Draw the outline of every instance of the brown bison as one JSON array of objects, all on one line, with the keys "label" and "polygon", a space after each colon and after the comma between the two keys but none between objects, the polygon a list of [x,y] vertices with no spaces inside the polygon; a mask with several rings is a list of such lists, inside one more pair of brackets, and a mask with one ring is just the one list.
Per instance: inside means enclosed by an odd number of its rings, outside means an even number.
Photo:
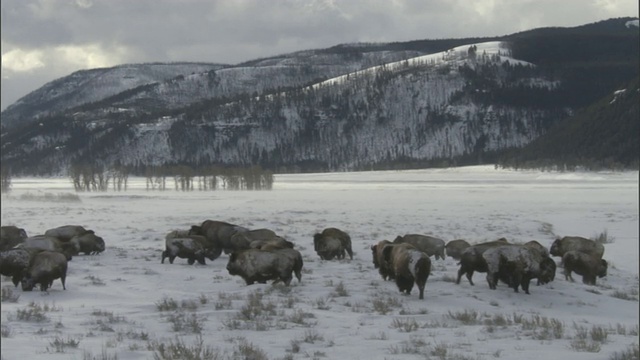
[{"label": "brown bison", "polygon": [[388,269],[384,261],[383,254],[383,250],[385,246],[393,245],[393,243],[387,240],[382,240],[371,247],[374,267],[378,269],[379,273],[384,280],[393,279],[393,269]]},{"label": "brown bison", "polygon": [[81,226],[77,225],[65,225],[62,226],[46,230],[44,235],[47,236],[55,237],[62,241],[70,241],[73,237],[82,235],[86,233],[95,233],[91,230],[88,230]]},{"label": "brown bison", "polygon": [[383,256],[386,266],[393,268],[394,278],[397,286],[400,292],[404,292],[409,295],[415,283],[419,290],[419,299],[424,299],[424,291],[427,280],[430,274],[431,266],[431,260],[427,254],[417,249],[412,244],[397,244],[392,246],[385,246],[383,250]]},{"label": "brown bison", "polygon": [[229,243],[231,252],[247,249],[251,248],[251,243],[254,241],[267,241],[279,237],[276,233],[269,229],[263,228],[261,229],[257,229],[245,231],[237,232],[231,236]]},{"label": "brown bison", "polygon": [[223,251],[227,254],[231,253],[233,248],[230,242],[232,236],[238,232],[248,231],[248,229],[241,226],[221,221],[206,220],[200,225],[193,225],[189,231],[189,235],[200,235],[205,237],[208,243],[206,247],[210,251],[214,258],[212,260],[220,256]]},{"label": "brown bison", "polygon": [[294,248],[294,243],[291,242],[281,237],[277,236],[273,238],[268,240],[256,240],[251,242],[250,247],[251,248],[259,249],[264,250],[290,249]]},{"label": "brown bison", "polygon": [[73,245],[77,252],[76,254],[83,253],[87,255],[92,254],[98,254],[104,251],[106,247],[105,243],[103,238],[98,236],[91,230],[83,234],[75,236],[68,242]]},{"label": "brown bison", "polygon": [[400,243],[408,243],[413,245],[417,249],[425,253],[429,256],[435,256],[436,259],[445,259],[445,244],[444,240],[434,237],[425,235],[415,234],[408,234],[403,236],[399,236],[392,242],[397,244]]},{"label": "brown bison", "polygon": [[61,242],[58,238],[49,236],[41,235],[36,235],[26,239],[20,244],[16,247],[27,249],[43,250],[59,252],[65,255],[65,256],[68,261],[71,260],[73,255],[77,254],[79,249],[76,246],[76,245],[69,242]]},{"label": "brown bison", "polygon": [[0,251],[0,275],[10,276],[15,286],[22,280],[24,274],[30,263],[32,256],[38,251],[30,251],[26,249],[16,248],[4,251]]},{"label": "brown bison", "polygon": [[247,249],[231,253],[226,268],[230,275],[236,275],[242,277],[248,286],[256,282],[261,283],[265,283],[269,280],[274,280],[274,283],[281,281],[288,286],[292,279],[294,271],[300,282],[301,278],[302,258],[299,252],[293,249],[284,249],[271,251],[255,249]]},{"label": "brown bison", "polygon": [[9,225],[11,226],[0,226],[0,251],[8,250],[23,242],[28,236],[25,230],[21,228],[15,226]]},{"label": "brown bison", "polygon": [[41,291],[46,291],[52,284],[55,279],[60,279],[64,290],[66,290],[65,284],[67,269],[67,260],[65,256],[58,252],[45,250],[34,255],[21,281],[23,291],[31,291],[39,283]]},{"label": "brown bison", "polygon": [[498,278],[506,283],[517,292],[520,286],[529,295],[529,284],[531,279],[538,278],[540,283],[547,283],[551,281],[555,278],[556,266],[552,259],[542,256],[538,250],[522,245],[508,244],[487,249],[482,255],[487,265],[487,281],[491,289],[496,289]]},{"label": "brown bison", "polygon": [[485,259],[481,256],[487,249],[507,244],[506,239],[502,238],[497,240],[473,245],[462,251],[459,264],[460,266],[457,277],[456,284],[459,284],[463,274],[465,274],[470,284],[474,285],[472,278],[474,272],[478,272],[487,273],[487,265]]},{"label": "brown bison", "polygon": [[445,246],[445,251],[447,256],[451,257],[456,260],[460,260],[462,252],[471,245],[465,240],[461,239],[453,240],[448,242]]},{"label": "brown bison", "polygon": [[552,256],[563,257],[566,252],[571,251],[579,251],[590,255],[596,258],[601,259],[604,253],[604,246],[596,241],[577,236],[566,236],[560,239],[556,239],[552,244],[549,251]]},{"label": "brown bison", "polygon": [[586,253],[573,250],[575,251],[568,251],[564,254],[562,259],[564,266],[564,273],[566,280],[574,281],[570,273],[574,272],[582,276],[583,283],[590,285],[596,285],[596,276],[601,278],[607,275],[608,263],[603,259],[597,258]]},{"label": "brown bison", "polygon": [[314,249],[321,259],[326,260],[330,260],[334,258],[341,259],[345,258],[345,252],[353,259],[352,245],[350,236],[345,232],[336,228],[326,228],[321,233],[317,233],[313,235]]}]

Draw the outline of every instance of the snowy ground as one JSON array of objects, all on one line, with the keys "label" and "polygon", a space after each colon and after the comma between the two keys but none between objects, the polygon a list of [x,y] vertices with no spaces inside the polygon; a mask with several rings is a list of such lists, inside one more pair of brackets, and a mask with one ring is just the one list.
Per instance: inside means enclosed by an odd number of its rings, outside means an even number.
[{"label": "snowy ground", "polygon": [[[23,227],[29,235],[38,235],[50,228],[68,224],[83,225],[104,238],[108,249],[98,256],[76,256],[69,264],[66,292],[57,279],[48,292],[23,292],[2,277],[2,359],[151,359],[164,353],[166,358],[186,358],[185,351],[206,350],[216,359],[516,359],[607,359],[638,346],[639,233],[638,172],[610,173],[562,173],[496,170],[491,166],[432,170],[320,174],[277,175],[272,191],[161,192],[144,190],[144,179],[130,179],[131,190],[125,192],[81,193],[79,202],[62,201],[74,194],[69,179],[13,179],[13,192],[2,196],[1,224]],[[530,295],[515,293],[504,285],[490,291],[482,273],[474,275],[475,287],[463,279],[459,286],[454,283],[458,267],[453,259],[435,260],[423,300],[419,300],[416,288],[410,296],[400,294],[392,281],[383,281],[373,266],[370,245],[408,233],[432,234],[447,241],[462,238],[473,243],[505,237],[514,242],[537,240],[548,247],[556,236],[573,235],[592,237],[605,231],[612,242],[605,245],[605,257],[609,262],[609,274],[594,286],[564,280],[559,267],[555,282],[541,286],[532,285]],[[205,265],[188,266],[185,259],[177,259],[173,265],[159,263],[166,233],[174,229],[185,229],[206,219],[224,220],[251,228],[269,228],[295,243],[304,258],[302,283],[294,279],[290,287],[269,284],[248,286],[225,270],[227,255]],[[355,255],[353,260],[323,261],[313,252],[312,235],[326,227],[338,227],[351,234]],[[178,345],[185,345],[182,355],[176,355]]]}]

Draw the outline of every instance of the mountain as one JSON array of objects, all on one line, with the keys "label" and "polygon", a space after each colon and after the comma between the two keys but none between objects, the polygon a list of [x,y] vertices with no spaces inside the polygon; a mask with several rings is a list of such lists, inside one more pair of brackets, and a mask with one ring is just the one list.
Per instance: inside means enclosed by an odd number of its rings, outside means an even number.
[{"label": "mountain", "polygon": [[88,165],[107,169],[124,166],[139,173],[151,167],[186,165],[196,169],[211,166],[260,166],[277,172],[358,170],[468,164],[492,161],[506,152],[526,146],[606,96],[638,76],[639,48],[637,19],[622,18],[571,28],[543,28],[495,38],[448,39],[376,44],[345,44],[325,49],[307,50],[233,65],[211,64],[139,64],[77,72],[48,84],[19,100],[2,112],[2,164],[17,174],[64,174],[71,165]]},{"label": "mountain", "polygon": [[614,92],[568,119],[555,125],[544,135],[533,141],[525,147],[506,152],[498,161],[501,166],[517,168],[545,168],[566,169],[585,168],[589,169],[618,168],[640,168],[640,92],[639,79],[636,78],[624,87]]}]

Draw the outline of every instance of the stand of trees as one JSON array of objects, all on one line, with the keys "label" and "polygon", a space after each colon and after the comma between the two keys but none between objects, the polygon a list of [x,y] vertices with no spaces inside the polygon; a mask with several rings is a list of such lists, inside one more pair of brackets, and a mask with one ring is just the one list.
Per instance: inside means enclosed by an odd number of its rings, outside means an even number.
[{"label": "stand of trees", "polygon": [[[173,166],[166,166],[146,167],[143,172],[146,180],[146,190],[166,191],[171,189],[168,181],[173,180],[173,189],[177,191],[192,191],[197,190],[202,191],[223,190],[271,190],[273,186],[273,173],[258,166],[253,166],[244,168],[216,167],[193,168],[185,165],[175,165]],[[121,166],[111,169],[105,169],[99,166],[91,165],[72,165],[69,170],[69,175],[75,190],[80,192],[101,191],[108,191],[111,184],[112,191],[126,191],[128,187],[128,179],[133,170],[129,167]]]}]

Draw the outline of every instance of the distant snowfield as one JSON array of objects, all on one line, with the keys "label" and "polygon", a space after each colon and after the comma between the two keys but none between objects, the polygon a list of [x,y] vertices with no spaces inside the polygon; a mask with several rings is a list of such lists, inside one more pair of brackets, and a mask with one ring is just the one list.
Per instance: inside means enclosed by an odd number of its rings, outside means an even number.
[{"label": "distant snowfield", "polygon": [[[61,225],[78,224],[91,229],[104,238],[108,249],[98,256],[76,256],[69,264],[66,292],[57,279],[48,293],[22,291],[2,277],[2,359],[152,359],[162,342],[166,346],[181,341],[193,348],[199,338],[222,358],[317,359],[605,359],[638,343],[639,249],[638,172],[559,173],[553,172],[496,170],[492,165],[444,169],[317,174],[277,174],[272,191],[146,191],[144,179],[132,178],[127,192],[79,193],[81,202],[45,201],[45,194],[70,194],[74,192],[68,179],[13,179],[13,192],[2,196],[1,225],[18,225],[32,236]],[[606,244],[604,258],[609,261],[609,274],[594,286],[584,285],[575,273],[573,283],[566,281],[559,266],[555,282],[541,286],[531,285],[531,294],[515,293],[503,284],[490,291],[483,273],[473,275],[475,287],[465,279],[455,285],[458,266],[453,259],[434,260],[423,300],[419,300],[416,288],[410,296],[400,294],[392,281],[383,281],[372,263],[370,245],[408,233],[431,234],[447,241],[462,238],[473,243],[505,237],[514,242],[537,240],[548,247],[556,236],[573,235],[592,237],[605,231],[613,242]],[[305,258],[302,279],[288,287],[270,284],[246,286],[241,279],[226,272],[227,254],[204,265],[188,266],[185,259],[160,264],[165,234],[174,229],[185,229],[206,219],[224,220],[251,228],[269,228],[295,243]],[[323,261],[313,252],[312,235],[326,227],[339,227],[351,235],[355,254],[353,260]],[[42,308],[43,322],[24,315]],[[10,290],[19,297],[16,303],[4,299]],[[40,199],[26,201],[24,193]],[[162,308],[175,301],[175,309]],[[63,345],[77,341],[77,347]]]}]

